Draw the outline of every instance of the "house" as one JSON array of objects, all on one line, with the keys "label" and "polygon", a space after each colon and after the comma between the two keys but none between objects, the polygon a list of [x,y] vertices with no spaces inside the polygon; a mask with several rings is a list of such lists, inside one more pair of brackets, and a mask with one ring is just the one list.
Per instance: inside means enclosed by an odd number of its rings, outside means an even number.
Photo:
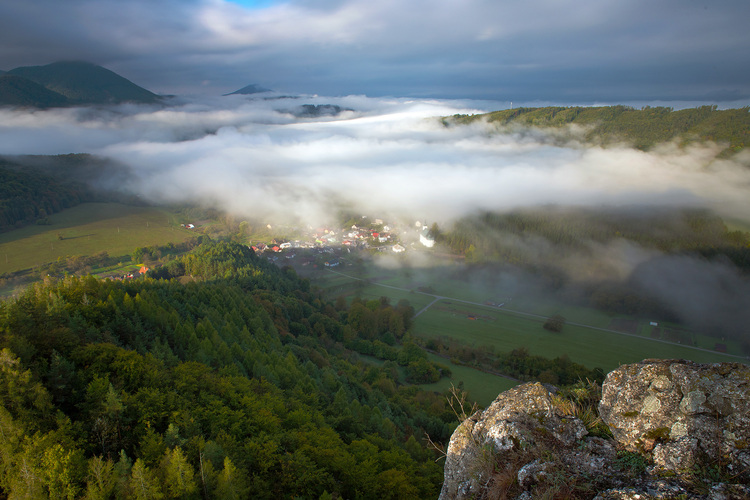
[{"label": "house", "polygon": [[280,249],[284,249],[291,248],[292,244],[289,242],[283,242],[285,243],[281,243],[279,246]]},{"label": "house", "polygon": [[394,252],[399,253],[404,252],[406,249],[402,245],[398,244],[397,244],[393,246],[392,249]]},{"label": "house", "polygon": [[149,268],[144,265],[140,268],[139,273],[139,274],[144,275],[149,271]]},{"label": "house", "polygon": [[430,232],[428,228],[424,226],[422,231],[420,234],[420,243],[426,247],[431,248],[434,246],[435,242],[434,236]]}]

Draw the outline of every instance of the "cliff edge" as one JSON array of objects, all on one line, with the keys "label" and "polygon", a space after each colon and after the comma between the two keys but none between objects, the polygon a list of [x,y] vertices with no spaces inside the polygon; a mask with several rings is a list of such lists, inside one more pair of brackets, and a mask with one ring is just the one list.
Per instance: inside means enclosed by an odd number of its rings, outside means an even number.
[{"label": "cliff edge", "polygon": [[599,402],[585,402],[592,386],[583,385],[563,393],[538,383],[527,383],[500,394],[488,408],[469,417],[453,433],[447,450],[444,483],[439,500],[478,498],[518,499],[553,498],[634,499],[708,499],[721,500],[750,498],[750,367],[737,363],[701,364],[683,360],[645,360],[640,363],[624,365],[608,374],[602,386]]}]

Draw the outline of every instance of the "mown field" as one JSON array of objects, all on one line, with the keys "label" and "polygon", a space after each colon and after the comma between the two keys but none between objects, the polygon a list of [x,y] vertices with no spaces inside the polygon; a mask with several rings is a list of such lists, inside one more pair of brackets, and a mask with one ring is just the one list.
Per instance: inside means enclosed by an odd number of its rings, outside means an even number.
[{"label": "mown field", "polygon": [[128,256],[136,247],[181,242],[197,234],[180,226],[176,215],[168,210],[152,207],[141,207],[110,203],[86,203],[50,216],[50,225],[35,225],[0,234],[0,274],[19,271],[57,260],[60,257],[79,255],[94,255],[104,251],[111,256]]},{"label": "mown field", "polygon": [[583,364],[589,368],[602,368],[606,373],[622,364],[636,362],[646,358],[680,358],[703,362],[738,361],[736,357],[642,337],[604,331],[589,327],[566,324],[561,333],[553,333],[542,328],[544,319],[504,312],[494,308],[475,306],[442,300],[432,306],[415,320],[414,334],[425,339],[444,337],[450,337],[474,347],[492,346],[498,351],[505,352],[525,346],[530,353],[552,358],[565,354],[573,361]]},{"label": "mown field", "polygon": [[[538,297],[514,294],[514,290],[490,289],[462,280],[453,267],[412,272],[396,269],[384,269],[370,264],[359,268],[322,271],[314,282],[325,289],[330,297],[338,296],[370,298],[389,297],[392,301],[407,298],[419,314],[414,320],[413,335],[426,340],[443,337],[474,347],[491,346],[497,352],[507,352],[524,346],[532,354],[551,358],[566,355],[573,361],[591,368],[602,368],[606,373],[622,364],[636,362],[649,358],[680,358],[703,362],[747,361],[737,343],[686,331],[677,325],[662,324],[654,328],[646,318],[616,317],[591,308],[566,305],[549,297]],[[446,359],[431,355],[434,361],[448,365],[453,373],[453,377],[423,387],[429,389],[444,390],[463,381],[463,385],[482,406],[490,403],[501,391],[513,386],[515,382],[467,366],[455,365]],[[553,333],[542,328],[545,319],[552,314],[560,314],[568,320],[561,333]],[[724,342],[730,355],[712,350],[717,342]],[[699,349],[676,343],[676,338],[695,343]],[[436,295],[445,297],[433,303]],[[674,342],[660,340],[672,338]]]}]

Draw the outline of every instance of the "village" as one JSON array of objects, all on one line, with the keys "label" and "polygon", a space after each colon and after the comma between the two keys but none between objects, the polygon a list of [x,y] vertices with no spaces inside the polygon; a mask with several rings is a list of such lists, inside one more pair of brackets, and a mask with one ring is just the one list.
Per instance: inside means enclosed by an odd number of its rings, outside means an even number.
[{"label": "village", "polygon": [[[355,223],[351,220],[341,229],[330,226],[300,228],[266,225],[269,234],[295,234],[294,238],[269,237],[267,241],[246,240],[246,245],[258,255],[280,266],[290,266],[299,271],[339,267],[346,265],[348,256],[361,253],[399,256],[411,252],[432,248],[435,244],[435,239],[429,227],[421,222],[393,224],[379,218],[371,219],[365,215]],[[145,277],[150,270],[163,266],[162,249],[139,248],[135,250],[130,264],[119,263],[102,266],[107,270],[97,273],[101,279],[127,280]],[[182,228],[203,232],[204,223],[181,223]],[[96,263],[89,258],[78,266],[90,272]],[[58,270],[47,274],[63,276]]]},{"label": "village", "polygon": [[272,240],[267,242],[259,242],[249,245],[258,255],[262,255],[277,263],[281,263],[283,258],[289,265],[300,266],[313,266],[336,267],[341,265],[342,257],[354,251],[363,251],[371,253],[382,253],[403,254],[410,248],[430,248],[434,246],[435,240],[428,227],[419,220],[412,224],[391,224],[379,218],[372,219],[363,215],[360,222],[338,229],[328,227],[308,228],[300,239],[285,241]]}]

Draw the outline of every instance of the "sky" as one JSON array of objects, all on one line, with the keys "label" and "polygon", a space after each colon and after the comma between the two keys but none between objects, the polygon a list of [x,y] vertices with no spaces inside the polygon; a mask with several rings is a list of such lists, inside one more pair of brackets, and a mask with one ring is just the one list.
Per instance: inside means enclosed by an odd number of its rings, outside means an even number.
[{"label": "sky", "polygon": [[572,104],[654,101],[746,102],[750,97],[750,4],[745,0],[575,0],[411,0],[407,2],[391,0],[235,0],[5,0],[0,3],[0,70],[65,60],[83,60],[102,65],[155,92],[163,94],[221,95],[253,83],[285,93],[339,96],[353,95],[494,100],[505,103],[539,101]]}]

